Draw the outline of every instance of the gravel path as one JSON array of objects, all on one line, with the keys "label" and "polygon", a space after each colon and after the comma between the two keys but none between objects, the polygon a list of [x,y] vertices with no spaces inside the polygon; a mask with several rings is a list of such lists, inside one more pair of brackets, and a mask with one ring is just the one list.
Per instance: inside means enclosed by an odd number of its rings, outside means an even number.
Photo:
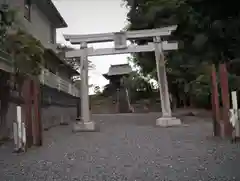
[{"label": "gravel path", "polygon": [[240,165],[240,146],[237,144],[230,144],[229,141],[217,139],[211,137],[211,123],[195,119],[193,123],[185,118],[188,125],[174,128],[160,128],[154,126],[155,120],[158,116],[155,112],[150,114],[126,115],[96,115],[92,117],[100,124],[101,131],[99,132],[72,134],[70,126],[54,128],[45,133],[45,144],[43,147],[29,150],[26,154],[14,155],[10,144],[0,147],[0,181],[9,181],[73,181],[77,180],[86,181],[152,181],[156,180],[173,181],[193,181],[208,180],[225,181],[240,180],[239,163]]}]

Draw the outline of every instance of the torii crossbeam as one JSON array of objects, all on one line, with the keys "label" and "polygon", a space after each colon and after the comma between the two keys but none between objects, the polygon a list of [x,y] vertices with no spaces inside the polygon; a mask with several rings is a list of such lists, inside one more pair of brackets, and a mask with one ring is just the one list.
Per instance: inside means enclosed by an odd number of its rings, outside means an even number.
[{"label": "torii crossbeam", "polygon": [[[76,50],[70,51],[66,53],[66,57],[80,57],[81,61],[81,111],[82,115],[81,120],[74,125],[74,131],[92,131],[96,129],[94,121],[90,120],[89,102],[88,87],[88,56],[95,56],[108,55],[121,54],[143,52],[150,52],[155,51],[156,62],[158,78],[158,82],[160,93],[162,116],[156,122],[157,125],[166,127],[167,126],[172,126],[182,124],[180,120],[172,116],[169,97],[168,85],[165,67],[165,63],[163,53],[164,51],[177,50],[179,45],[176,43],[169,43],[165,41],[161,41],[161,36],[170,36],[172,32],[176,30],[177,26],[166,27],[157,29],[147,30],[132,31],[112,33],[95,34],[83,35],[64,35],[64,38],[68,41],[73,44],[81,44],[81,50]],[[110,48],[98,49],[88,48],[86,44],[90,43],[109,42],[114,41],[116,47]],[[142,38],[153,38],[153,42],[146,45],[133,45],[127,46],[127,40],[141,39]]]}]

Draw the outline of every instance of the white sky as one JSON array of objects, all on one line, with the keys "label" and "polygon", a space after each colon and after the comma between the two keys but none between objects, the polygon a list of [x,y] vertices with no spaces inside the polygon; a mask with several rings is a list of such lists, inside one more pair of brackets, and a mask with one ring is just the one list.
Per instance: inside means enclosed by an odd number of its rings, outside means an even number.
[{"label": "white sky", "polygon": [[[122,0],[52,0],[61,14],[67,23],[68,24],[68,28],[57,30],[57,42],[66,44],[62,35],[65,34],[87,34],[96,33],[117,32],[123,29],[127,25],[126,16],[128,11],[125,6],[121,6],[122,4]],[[92,57],[88,58],[96,65],[96,69],[89,72],[90,76],[90,84],[98,85],[101,87],[107,84],[109,82],[101,75],[107,72],[111,64],[117,64],[126,63],[128,55],[114,55],[112,56],[104,56]],[[97,44],[93,46],[96,48],[101,48],[108,47],[112,45],[111,43],[106,43],[102,44]]]}]

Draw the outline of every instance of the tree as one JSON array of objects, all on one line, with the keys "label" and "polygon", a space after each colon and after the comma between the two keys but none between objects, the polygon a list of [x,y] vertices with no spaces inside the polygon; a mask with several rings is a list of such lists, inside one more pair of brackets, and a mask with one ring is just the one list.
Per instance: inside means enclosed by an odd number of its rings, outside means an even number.
[{"label": "tree", "polygon": [[128,89],[130,98],[132,101],[136,101],[142,99],[151,98],[153,94],[153,89],[152,85],[151,85],[149,80],[145,77],[136,72],[132,72],[128,77],[124,77],[123,82],[124,82],[124,86]]},{"label": "tree", "polygon": [[99,86],[95,86],[94,89],[94,93],[98,95],[99,94],[101,93],[100,88]]},{"label": "tree", "polygon": [[33,76],[38,76],[41,72],[41,67],[44,63],[44,57],[43,59],[45,49],[44,48],[40,42],[40,41],[36,40],[33,36],[21,30],[19,30],[15,32],[17,33],[9,34],[7,35],[5,47],[6,51],[10,53],[13,56],[15,65],[15,72],[18,76],[20,74],[24,75]]},{"label": "tree", "polygon": [[[66,52],[68,51],[75,50],[74,48],[66,45],[60,44],[58,44],[57,48],[59,56],[65,60],[65,62],[69,64],[69,66],[70,64],[72,68],[78,70],[80,66],[80,60],[77,58],[67,58],[65,55]],[[95,68],[94,63],[93,65],[91,61],[87,61],[89,62],[88,67],[89,65],[89,69],[93,69]]]},{"label": "tree", "polygon": [[[0,101],[1,105],[0,114],[0,139],[4,138],[6,133],[6,131],[4,130],[6,123],[6,116],[8,108],[9,96],[10,91],[10,87],[8,82],[10,78],[9,74],[1,71],[0,74]],[[6,39],[8,28],[12,26],[13,20],[9,20],[13,12],[11,11],[10,13],[8,6],[4,4],[2,4],[0,8],[0,48],[2,49],[6,40]]]},{"label": "tree", "polygon": [[0,47],[3,47],[6,40],[8,29],[9,31],[9,28],[13,26],[15,20],[15,16],[16,12],[13,10],[9,9],[9,6],[8,5],[3,3],[3,4],[0,5]]},{"label": "tree", "polygon": [[[239,57],[240,37],[238,31],[240,27],[239,19],[240,11],[237,7],[237,2],[229,2],[225,0],[219,2],[203,0],[134,0],[125,0],[130,10],[128,14],[128,20],[130,23],[127,29],[131,30],[148,29],[177,24],[178,26],[177,31],[173,34],[172,38],[179,41],[180,49],[175,52],[170,53],[165,57],[168,61],[167,67],[170,67],[172,71],[168,72],[169,88],[172,94],[179,99],[177,101],[184,105],[189,104],[191,98],[201,97],[210,103],[208,98],[210,91],[210,73],[208,70],[211,63],[217,64],[221,62],[228,62],[233,67],[233,60]],[[134,55],[134,63],[141,67],[141,71],[145,76],[149,75],[156,80],[155,57],[153,53],[139,53]],[[240,68],[238,64],[234,72],[229,72],[235,76],[231,76],[231,84],[235,84],[239,78],[236,74]],[[146,44],[150,39],[136,41],[137,44]],[[231,85],[231,87],[238,87]]]},{"label": "tree", "polygon": [[106,85],[105,85],[103,89],[102,94],[104,97],[108,97],[114,95],[112,94],[116,92],[116,87],[112,84],[111,83]]},{"label": "tree", "polygon": [[[80,72],[81,71],[80,68],[81,67],[80,63],[80,59],[78,58],[67,58],[65,55],[66,52],[69,51],[74,50],[74,48],[66,45],[60,44],[58,44],[57,48],[59,57],[61,58],[74,69]],[[80,74],[79,76],[75,76],[73,80],[75,85],[76,85],[76,87],[80,89]],[[90,61],[88,61],[89,70],[91,70],[95,68],[95,65]],[[88,85],[91,87],[94,85]]]},{"label": "tree", "polygon": [[43,64],[43,60],[44,49],[40,42],[30,35],[19,29],[15,29],[14,26],[15,21],[13,16],[16,11],[9,9],[8,5],[2,5],[0,11],[2,15],[5,19],[5,21],[1,21],[0,32],[0,47],[6,52],[11,55],[11,56],[14,61],[14,66],[15,70],[14,75],[14,80],[10,74],[3,72],[0,73],[1,100],[0,121],[0,125],[1,131],[5,131],[6,119],[6,115],[8,110],[8,106],[10,99],[11,86],[10,86],[9,82],[11,82],[19,88],[17,90],[20,94],[23,81],[26,77],[30,77],[38,81],[38,76],[41,71],[41,64]]}]

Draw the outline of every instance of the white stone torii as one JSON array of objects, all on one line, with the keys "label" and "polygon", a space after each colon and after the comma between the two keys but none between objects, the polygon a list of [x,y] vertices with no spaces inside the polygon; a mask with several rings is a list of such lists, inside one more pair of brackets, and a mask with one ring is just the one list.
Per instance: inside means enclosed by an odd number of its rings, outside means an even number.
[{"label": "white stone torii", "polygon": [[[158,82],[160,93],[161,105],[162,113],[162,117],[158,118],[156,122],[156,125],[165,127],[169,126],[180,125],[181,123],[180,119],[173,117],[172,116],[169,97],[168,84],[167,80],[165,64],[163,52],[171,50],[178,50],[178,43],[169,43],[161,40],[161,36],[167,36],[171,35],[172,31],[176,30],[177,26],[171,26],[157,29],[132,31],[112,33],[95,34],[83,35],[64,35],[64,38],[72,44],[80,44],[81,46],[80,50],[74,50],[66,52],[66,57],[70,58],[77,57],[81,59],[81,101],[81,108],[82,120],[78,122],[74,125],[73,131],[92,131],[96,129],[95,122],[90,119],[89,103],[88,76],[88,56],[95,56],[108,55],[121,54],[141,52],[150,52],[155,51],[156,62],[158,78]],[[87,47],[87,43],[91,43],[112,42],[113,40],[115,43],[115,47],[113,48],[95,49]],[[134,40],[142,38],[153,38],[154,43],[150,43],[146,45],[141,45],[127,46],[127,40]]]}]

